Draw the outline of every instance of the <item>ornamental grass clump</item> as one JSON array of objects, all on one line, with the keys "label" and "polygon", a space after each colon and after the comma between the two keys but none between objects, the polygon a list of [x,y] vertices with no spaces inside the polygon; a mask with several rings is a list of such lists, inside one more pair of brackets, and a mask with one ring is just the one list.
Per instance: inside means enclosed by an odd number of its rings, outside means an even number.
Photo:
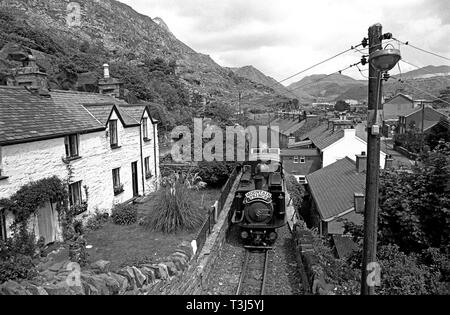
[{"label": "ornamental grass clump", "polygon": [[185,230],[191,231],[199,227],[203,220],[200,210],[194,206],[192,190],[189,189],[190,185],[183,176],[178,175],[174,175],[170,178],[165,180],[163,185],[156,196],[155,202],[155,206],[143,223],[146,228],[165,233],[174,233]]}]

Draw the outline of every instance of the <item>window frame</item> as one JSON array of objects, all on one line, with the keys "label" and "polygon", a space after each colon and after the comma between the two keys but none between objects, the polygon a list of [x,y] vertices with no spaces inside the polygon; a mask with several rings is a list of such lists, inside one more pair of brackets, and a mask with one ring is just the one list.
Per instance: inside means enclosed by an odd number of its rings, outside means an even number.
[{"label": "window frame", "polygon": [[[74,159],[79,158],[79,135],[77,134],[71,134],[73,135],[69,135],[65,136],[64,144],[65,143],[66,158],[70,159]],[[76,153],[74,155],[73,149],[75,149]],[[73,148],[72,146],[74,143],[75,147]],[[75,138],[75,141],[72,139]]]},{"label": "window frame", "polygon": [[4,209],[0,209],[0,240],[2,241],[6,241],[7,237],[6,221],[6,217]]},{"label": "window frame", "polygon": [[153,176],[151,172],[150,163],[150,157],[145,157],[144,160],[145,174],[145,178],[148,179],[152,178]]},{"label": "window frame", "polygon": [[293,163],[295,164],[299,164],[299,156],[294,156],[293,159]]},{"label": "window frame", "polygon": [[[109,129],[110,143],[111,148],[117,148],[119,147],[118,128],[118,122],[115,118],[114,120],[110,120],[108,125]],[[114,140],[116,141],[113,141]]]},{"label": "window frame", "polygon": [[143,136],[144,141],[148,141],[150,140],[148,136],[149,132],[148,131],[148,118],[146,117],[145,116],[142,120]]},{"label": "window frame", "polygon": [[[82,188],[82,181],[77,181],[79,182],[76,182],[69,184],[69,202],[70,206],[80,205],[83,203]],[[78,202],[74,202],[74,192],[73,188],[76,185],[80,187],[77,187],[79,200],[76,201]]]},{"label": "window frame", "polygon": [[114,195],[116,196],[124,192],[123,185],[121,182],[120,177],[120,168],[121,170],[120,166],[119,168],[112,169],[112,173],[113,187]]},{"label": "window frame", "polygon": [[299,163],[301,164],[305,164],[306,162],[306,156],[300,156],[299,159]]},{"label": "window frame", "polygon": [[307,184],[306,176],[299,176],[298,181],[300,184]]}]

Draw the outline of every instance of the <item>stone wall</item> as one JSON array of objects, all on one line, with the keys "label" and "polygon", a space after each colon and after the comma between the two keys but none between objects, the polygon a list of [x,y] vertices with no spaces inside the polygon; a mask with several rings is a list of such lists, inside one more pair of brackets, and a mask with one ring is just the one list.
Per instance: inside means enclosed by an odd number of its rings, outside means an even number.
[{"label": "stone wall", "polygon": [[108,261],[98,261],[94,263],[86,270],[84,270],[79,273],[75,265],[69,262],[62,262],[55,264],[40,272],[38,276],[31,281],[9,281],[0,285],[0,295],[139,295],[152,294],[160,288],[169,284],[186,270],[193,255],[192,249],[188,246],[179,249],[173,254],[157,264],[145,264],[138,267],[134,266],[128,266],[123,268],[116,272],[110,272],[109,268],[110,264]]},{"label": "stone wall", "polygon": [[320,264],[320,256],[314,251],[315,234],[307,228],[305,223],[299,220],[295,224],[292,231],[296,246],[296,260],[301,273],[303,286],[307,294],[324,295],[328,295],[332,294],[332,290],[334,287],[326,283],[323,269]]}]

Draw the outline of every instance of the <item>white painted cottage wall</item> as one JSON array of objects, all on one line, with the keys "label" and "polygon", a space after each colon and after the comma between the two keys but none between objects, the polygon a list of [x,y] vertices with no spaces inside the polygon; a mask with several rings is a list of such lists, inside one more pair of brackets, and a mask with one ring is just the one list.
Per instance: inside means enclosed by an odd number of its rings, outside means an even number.
[{"label": "white painted cottage wall", "polygon": [[[356,136],[356,129],[344,129],[345,134],[343,138],[323,150],[323,168],[334,163],[338,160],[348,157],[355,161],[356,161],[356,155],[360,155],[362,151],[367,153],[367,143],[363,140]],[[380,154],[380,166],[383,170],[385,165],[386,154],[382,152]]]},{"label": "white painted cottage wall", "polygon": [[[138,170],[138,188],[139,194],[143,194],[140,142],[140,131],[138,126],[125,128],[114,112],[110,119],[117,119],[119,148],[113,150],[110,146],[110,130],[86,134],[80,134],[79,139],[79,154],[81,158],[70,163],[73,167],[72,182],[82,181],[82,186],[87,186],[89,196],[88,205],[88,210],[83,216],[85,217],[92,214],[97,210],[108,213],[115,204],[122,203],[133,198],[131,162],[137,162]],[[6,146],[1,147],[3,174],[9,178],[0,181],[0,198],[8,198],[24,185],[30,182],[57,175],[60,179],[66,179],[68,175],[66,164],[61,160],[65,155],[64,137],[53,139]],[[157,136],[153,131],[153,125],[149,122],[148,126],[152,141],[143,142],[143,157],[149,156],[152,175],[156,173],[154,159],[156,158],[159,176],[159,170],[158,147],[156,157],[154,155],[154,140],[158,146]],[[118,196],[114,196],[112,173],[114,168],[120,168],[120,179],[125,191]],[[146,180],[145,194],[153,192],[157,186],[157,177]],[[8,226],[13,222],[13,215],[7,212],[6,217]],[[86,196],[84,188],[82,188],[83,200]]]},{"label": "white painted cottage wall", "polygon": [[[149,166],[151,171],[152,177],[148,179],[145,179],[145,189],[146,193],[156,190],[159,177],[159,154],[157,130],[157,124],[153,125],[146,110],[143,117],[148,119],[148,138],[151,140],[146,142],[142,138],[143,148],[143,158],[144,164],[146,157],[150,157],[149,162]],[[144,165],[144,179],[145,177],[145,164]],[[155,153],[155,144],[156,146],[156,156]],[[155,157],[156,159],[156,169],[155,166]],[[142,131],[142,137],[144,133]]]}]

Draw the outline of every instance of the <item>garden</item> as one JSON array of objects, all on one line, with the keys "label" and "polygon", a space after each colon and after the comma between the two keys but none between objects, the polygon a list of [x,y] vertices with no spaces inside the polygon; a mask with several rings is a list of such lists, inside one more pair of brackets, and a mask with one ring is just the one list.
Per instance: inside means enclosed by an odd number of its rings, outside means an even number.
[{"label": "garden", "polygon": [[[159,190],[135,203],[116,205],[111,212],[98,211],[84,222],[77,217],[79,209],[68,205],[67,181],[54,177],[25,185],[18,192],[8,199],[0,200],[1,207],[16,214],[13,226],[13,235],[6,242],[0,242],[0,283],[10,280],[30,280],[49,269],[62,268],[69,262],[75,262],[85,269],[89,269],[99,261],[110,261],[109,270],[114,271],[126,266],[153,263],[157,263],[172,254],[181,247],[189,247],[210,215],[211,208],[220,197],[222,185],[226,183],[233,168],[222,163],[213,162],[181,172],[173,172],[164,176],[161,181]],[[36,237],[28,225],[30,219],[47,200],[54,202],[62,228],[64,241],[44,246],[42,239],[37,242]]]}]

